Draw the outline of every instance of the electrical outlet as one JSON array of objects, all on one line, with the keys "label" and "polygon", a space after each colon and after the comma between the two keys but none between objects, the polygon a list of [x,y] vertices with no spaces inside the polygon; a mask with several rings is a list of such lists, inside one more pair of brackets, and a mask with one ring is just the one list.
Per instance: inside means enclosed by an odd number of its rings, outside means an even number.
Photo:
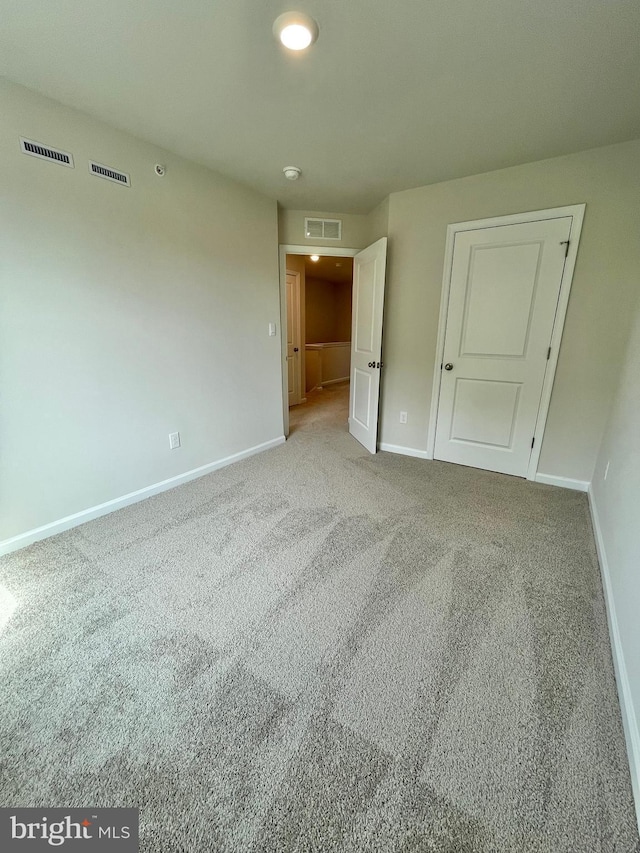
[{"label": "electrical outlet", "polygon": [[169,443],[170,449],[176,449],[181,446],[180,435],[178,431],[173,433],[169,434]]},{"label": "electrical outlet", "polygon": [[603,476],[604,481],[605,480],[607,479],[610,463],[610,461],[608,461],[605,468]]},{"label": "electrical outlet", "polygon": [[406,411],[401,411],[400,413],[400,417],[399,419],[401,424],[406,424],[408,419],[408,415]]}]

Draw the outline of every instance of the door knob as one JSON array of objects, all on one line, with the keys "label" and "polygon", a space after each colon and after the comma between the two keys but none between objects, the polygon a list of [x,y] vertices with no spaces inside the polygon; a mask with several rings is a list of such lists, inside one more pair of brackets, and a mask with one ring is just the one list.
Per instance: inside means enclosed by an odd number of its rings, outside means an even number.
[{"label": "door knob", "polygon": [[299,348],[298,347],[294,347],[294,350],[292,351],[297,352],[299,351]]},{"label": "door knob", "polygon": [[452,370],[453,369],[453,365],[452,363],[448,363],[444,365],[444,369],[448,371]]},{"label": "door knob", "polygon": [[369,368],[373,368],[375,366],[375,362],[369,362],[368,365]]}]

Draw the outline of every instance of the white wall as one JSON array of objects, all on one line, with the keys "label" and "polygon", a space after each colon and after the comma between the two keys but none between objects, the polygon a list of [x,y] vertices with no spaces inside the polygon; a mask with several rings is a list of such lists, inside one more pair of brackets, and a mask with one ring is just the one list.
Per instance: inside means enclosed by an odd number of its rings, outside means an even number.
[{"label": "white wall", "polygon": [[[586,202],[587,208],[540,463],[541,473],[589,482],[613,395],[614,380],[621,364],[630,322],[630,310],[638,284],[638,223],[640,211],[640,140],[398,193],[389,198],[389,255],[384,336],[384,372],[381,413],[381,441],[425,451],[426,447],[443,268],[446,227],[451,223]],[[408,411],[408,424],[399,424],[399,410]]]},{"label": "white wall", "polygon": [[[283,435],[279,336],[268,338],[268,322],[279,322],[276,203],[233,182],[8,82],[0,83],[2,190],[0,200],[0,380],[3,392],[0,419],[0,541]],[[19,149],[19,134],[73,152],[77,167],[70,169],[23,155]],[[130,189],[88,175],[88,157],[131,173]],[[179,429],[183,448],[168,450],[168,433]],[[167,165],[165,178],[154,176],[155,162]]]},{"label": "white wall", "polygon": [[388,196],[368,214],[369,227],[367,243],[369,245],[381,238],[388,236],[389,214],[389,208],[390,200]]},{"label": "white wall", "polygon": [[[351,214],[305,210],[291,210],[280,208],[279,213],[279,243],[293,245],[306,245],[323,246],[339,248],[364,248],[370,243],[369,236],[371,228],[370,220],[367,215]],[[304,222],[305,217],[338,219],[342,220],[342,240],[326,240],[305,237]]]},{"label": "white wall", "polygon": [[[388,234],[389,204],[388,196],[367,215],[302,210],[279,209],[279,240],[280,244],[303,245],[308,244],[323,246],[362,249]],[[304,217],[332,218],[342,220],[342,237],[341,241],[331,240],[306,239],[304,229]]]},{"label": "white wall", "polygon": [[[620,698],[626,725],[632,775],[640,824],[640,733],[638,729],[640,718],[640,296],[633,328],[614,399],[609,420],[599,453],[591,489],[592,507],[607,591],[614,650],[616,655]],[[608,464],[607,480],[604,476]]]}]

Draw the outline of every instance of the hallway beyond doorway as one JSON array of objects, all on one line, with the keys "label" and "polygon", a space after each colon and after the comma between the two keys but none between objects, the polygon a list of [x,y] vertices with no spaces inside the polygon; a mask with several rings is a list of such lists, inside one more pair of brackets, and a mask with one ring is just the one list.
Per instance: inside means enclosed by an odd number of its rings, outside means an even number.
[{"label": "hallway beyond doorway", "polygon": [[312,390],[306,394],[306,402],[291,407],[289,413],[290,435],[303,431],[315,431],[322,430],[348,432],[348,424],[349,392],[350,385],[348,381]]}]

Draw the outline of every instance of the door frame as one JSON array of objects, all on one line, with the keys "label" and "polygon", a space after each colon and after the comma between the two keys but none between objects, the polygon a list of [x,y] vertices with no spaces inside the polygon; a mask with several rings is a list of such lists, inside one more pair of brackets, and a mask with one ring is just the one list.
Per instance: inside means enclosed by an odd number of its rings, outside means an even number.
[{"label": "door frame", "polygon": [[[281,356],[282,391],[283,407],[283,435],[288,436],[289,432],[288,380],[286,354],[287,356],[287,336],[284,332],[286,325],[286,255],[307,255],[316,254],[334,257],[354,257],[362,250],[358,248],[344,248],[313,245],[285,244],[279,244],[279,267],[280,301]],[[303,354],[301,361],[301,384],[304,376],[304,342],[300,341]]]},{"label": "door frame", "polygon": [[[300,351],[302,347],[301,296],[301,277],[299,271],[285,269],[285,322],[282,327],[285,339],[285,360],[288,360],[287,345],[289,316],[286,308],[286,276],[290,275],[294,277],[296,281],[296,294],[297,324],[298,340],[297,345]],[[302,377],[304,364],[304,360],[301,352],[299,352],[298,365],[297,387],[295,389],[295,395],[296,401],[293,405],[299,404],[305,400],[302,388]],[[291,390],[288,386],[288,364],[287,367],[287,392]],[[289,405],[288,397],[290,393],[287,393],[287,403]]]},{"label": "door frame", "polygon": [[571,217],[572,221],[570,230],[568,251],[563,269],[557,306],[550,343],[551,353],[547,362],[534,434],[534,444],[529,461],[526,480],[535,480],[544,436],[568,305],[586,204],[574,205],[507,215],[451,224],[447,225],[444,266],[431,402],[427,441],[427,457],[434,460],[437,419],[442,375],[442,367],[454,251],[456,234],[467,231],[567,217]]}]

